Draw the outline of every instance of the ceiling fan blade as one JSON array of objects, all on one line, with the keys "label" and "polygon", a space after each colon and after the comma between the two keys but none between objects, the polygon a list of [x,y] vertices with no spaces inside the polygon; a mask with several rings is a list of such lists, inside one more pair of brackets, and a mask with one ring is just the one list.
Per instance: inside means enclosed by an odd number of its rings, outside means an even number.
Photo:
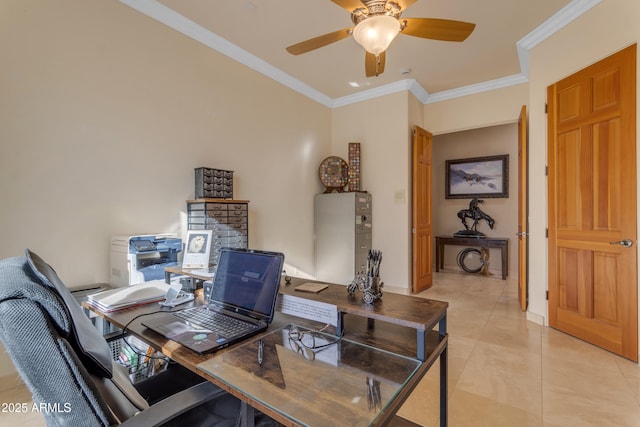
[{"label": "ceiling fan blade", "polygon": [[386,52],[382,52],[377,56],[366,51],[365,60],[365,71],[366,77],[372,77],[377,76],[383,73],[384,71],[386,55]]},{"label": "ceiling fan blade", "polygon": [[347,28],[341,30],[319,36],[293,45],[286,48],[288,52],[294,55],[297,55],[308,52],[327,45],[341,40],[350,36],[352,32],[352,28]]},{"label": "ceiling fan blade", "polygon": [[466,22],[442,19],[424,18],[401,18],[401,22],[406,22],[406,26],[402,31],[403,34],[424,38],[446,41],[454,41],[459,42],[463,41],[471,34],[475,27],[475,24]]},{"label": "ceiling fan blade", "polygon": [[359,0],[330,0],[333,2],[346,10],[350,13],[351,13],[356,9],[364,7],[364,4]]}]

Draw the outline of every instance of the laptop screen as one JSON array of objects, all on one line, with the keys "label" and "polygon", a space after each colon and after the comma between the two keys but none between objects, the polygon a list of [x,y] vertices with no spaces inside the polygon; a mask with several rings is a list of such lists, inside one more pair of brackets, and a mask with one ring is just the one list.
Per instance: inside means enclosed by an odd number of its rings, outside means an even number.
[{"label": "laptop screen", "polygon": [[221,305],[233,309],[244,314],[252,313],[271,318],[275,307],[284,259],[284,255],[280,253],[240,249],[222,248],[213,286],[210,302],[215,305]]}]

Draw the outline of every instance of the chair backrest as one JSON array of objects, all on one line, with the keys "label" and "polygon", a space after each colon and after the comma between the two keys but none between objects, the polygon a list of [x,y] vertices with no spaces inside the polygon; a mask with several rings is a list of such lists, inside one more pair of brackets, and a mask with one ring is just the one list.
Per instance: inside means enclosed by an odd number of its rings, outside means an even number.
[{"label": "chair backrest", "polygon": [[51,267],[33,252],[27,250],[25,257],[10,258],[0,261],[0,339],[19,373],[32,394],[34,401],[44,416],[48,425],[116,425],[149,406],[133,387],[122,367],[111,360],[111,351],[105,340],[83,312],[79,305]]}]

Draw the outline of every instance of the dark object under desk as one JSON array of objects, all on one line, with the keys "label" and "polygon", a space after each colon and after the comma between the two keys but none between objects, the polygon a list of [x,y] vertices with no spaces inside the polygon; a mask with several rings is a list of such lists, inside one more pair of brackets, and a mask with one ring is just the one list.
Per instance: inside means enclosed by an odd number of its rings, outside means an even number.
[{"label": "dark object under desk", "polygon": [[483,238],[467,237],[441,236],[435,236],[436,246],[436,272],[440,271],[444,264],[444,247],[447,245],[466,246],[490,248],[498,248],[501,252],[501,266],[502,280],[506,280],[508,273],[508,238],[491,238],[487,237]]}]

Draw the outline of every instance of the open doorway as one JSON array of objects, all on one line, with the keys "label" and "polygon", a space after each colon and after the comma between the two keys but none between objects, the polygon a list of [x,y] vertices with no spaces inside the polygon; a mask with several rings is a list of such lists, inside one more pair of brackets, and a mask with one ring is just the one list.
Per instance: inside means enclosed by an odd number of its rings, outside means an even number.
[{"label": "open doorway", "polygon": [[[494,228],[490,229],[487,223],[481,221],[477,229],[489,237],[507,238],[509,242],[508,253],[508,279],[517,280],[517,259],[518,201],[517,195],[518,183],[518,123],[514,123],[499,125],[438,135],[433,137],[433,170],[432,185],[433,203],[433,235],[452,235],[464,227],[457,215],[458,211],[468,208],[471,198],[449,199],[445,198],[445,162],[449,160],[494,156],[508,154],[508,160],[508,197],[491,198],[481,197],[485,202],[480,208],[495,220]],[[458,265],[457,255],[465,247],[446,246],[444,252],[444,269],[463,271]],[[501,255],[499,249],[489,249],[488,270],[489,276],[501,278]]]}]

